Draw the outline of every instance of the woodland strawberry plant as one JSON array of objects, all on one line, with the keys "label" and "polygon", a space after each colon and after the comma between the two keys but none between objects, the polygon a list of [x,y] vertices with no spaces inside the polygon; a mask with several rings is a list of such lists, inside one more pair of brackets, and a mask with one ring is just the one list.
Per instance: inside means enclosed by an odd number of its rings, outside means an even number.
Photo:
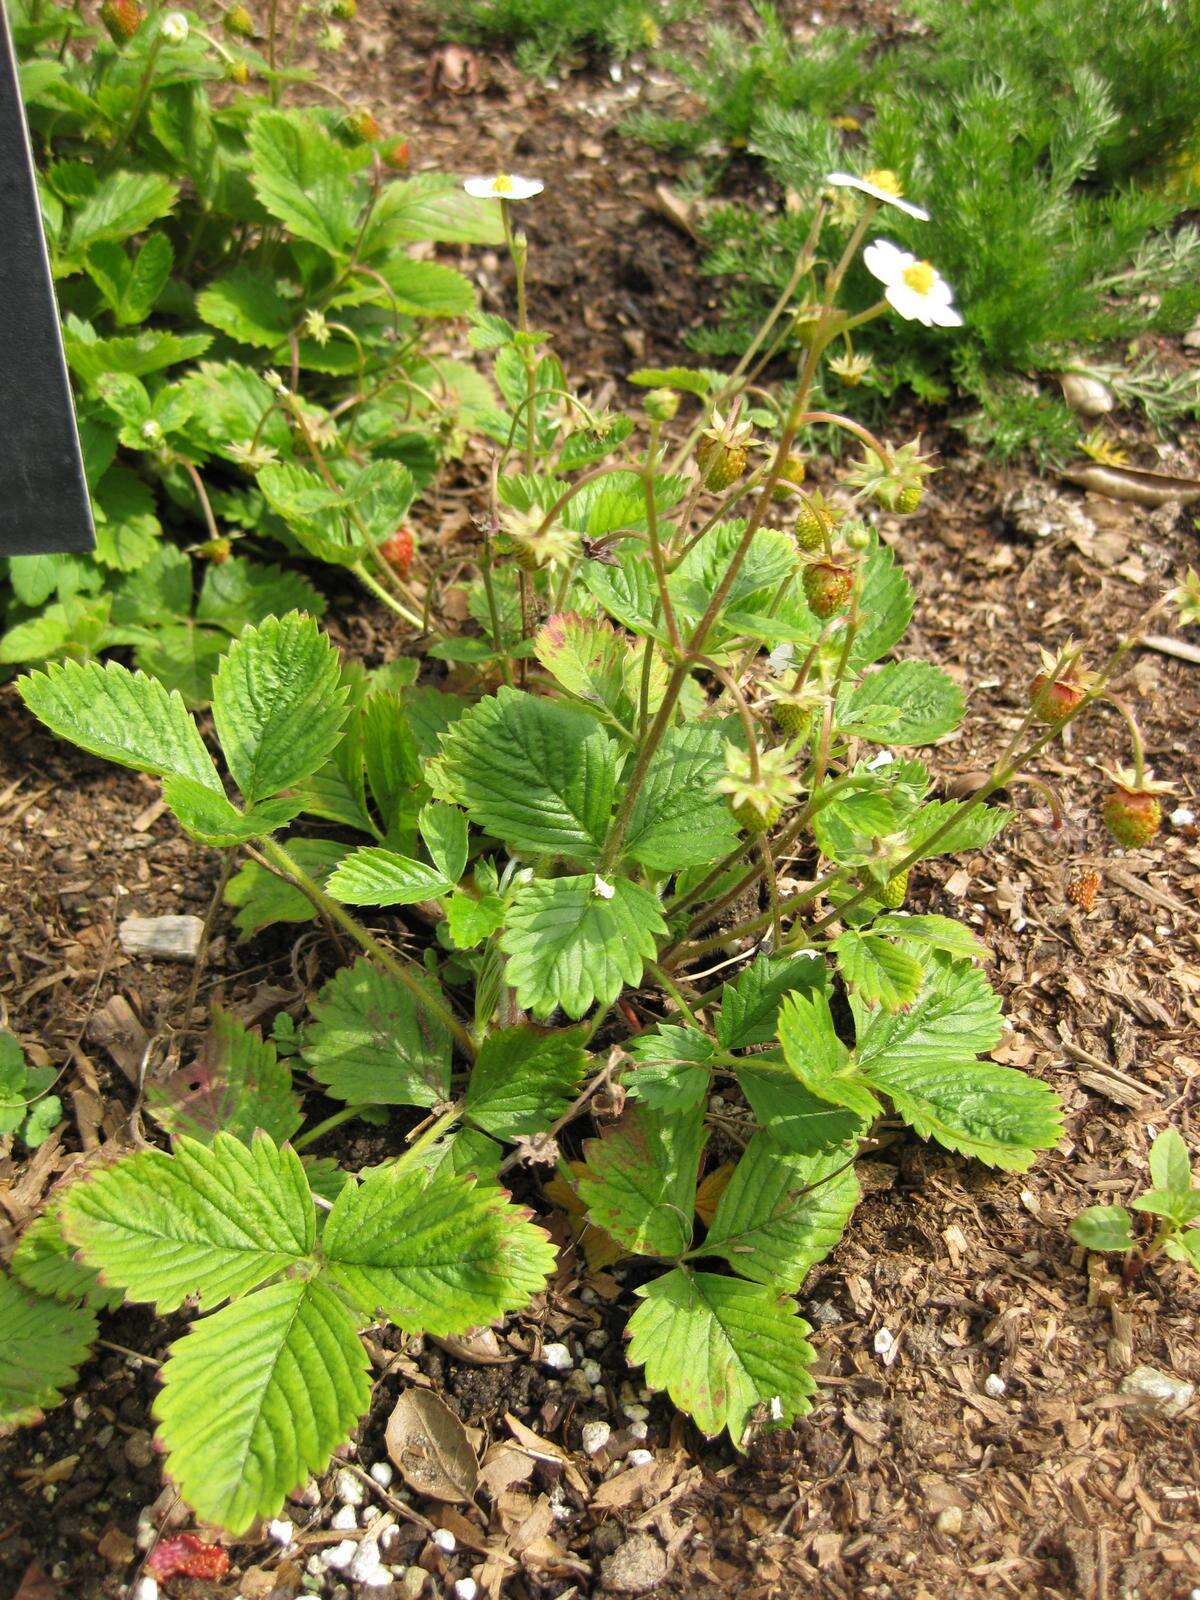
[{"label": "woodland strawberry plant", "polygon": [[[413,499],[459,443],[461,422],[486,395],[463,363],[430,360],[428,330],[474,308],[475,290],[459,271],[412,254],[413,243],[498,241],[495,213],[441,174],[406,175],[407,144],[293,58],[298,37],[330,58],[342,44],[337,22],[314,6],[234,8],[208,16],[112,0],[98,11],[20,0],[11,13],[96,527],[95,555],[25,556],[9,560],[0,598],[0,665],[90,657],[128,646],[139,665],[198,707],[207,703],[213,670],[232,637],[267,615],[298,608],[319,616],[325,603],[308,579],[279,560],[339,567],[419,626],[403,564],[390,562],[381,542],[408,527]],[[353,509],[329,536],[323,529],[330,497]]]},{"label": "woodland strawberry plant", "polygon": [[[810,1269],[835,1246],[857,1203],[856,1155],[910,1132],[991,1167],[1019,1173],[1060,1137],[1057,1096],[1034,1076],[988,1060],[1004,1028],[983,945],[954,917],[907,909],[930,857],[984,848],[1008,819],[996,797],[1041,781],[1027,769],[1075,718],[1104,705],[1128,722],[1134,750],[1123,793],[1149,793],[1136,724],[1110,687],[1133,639],[1091,669],[1068,641],[1030,679],[1026,714],[969,800],[939,800],[921,750],[955,731],[964,693],[938,665],[902,656],[913,592],[874,524],[874,511],[912,512],[933,466],[916,441],[893,443],[811,401],[822,358],[856,321],[896,314],[955,335],[953,294],[931,264],[869,245],[882,297],[851,317],[839,291],[887,196],[858,187],[860,215],[841,257],[821,261],[817,223],[792,279],[817,278],[822,294],[794,381],[776,394],[755,383],[751,355],[730,375],[681,368],[633,374],[646,397],[634,414],[597,413],[577,394],[527,316],[527,249],[515,208],[542,185],[506,175],[470,185],[495,197],[517,275],[517,320],[478,316],[472,343],[490,359],[496,396],[484,416],[489,464],[468,606],[472,624],[411,659],[364,671],[298,611],[254,623],[227,647],[213,676],[211,722],[222,765],[178,692],[117,662],[57,662],[20,679],[21,698],[45,726],[89,752],[161,778],[163,798],[189,837],[226,853],[221,881],[245,936],[270,923],[320,915],[361,952],[267,1040],[219,1012],[206,1051],[146,1095],[173,1149],[140,1151],[69,1186],[21,1244],[0,1305],[0,1392],[17,1420],[58,1395],[87,1347],[101,1293],[175,1309],[192,1293],[202,1315],[168,1356],[156,1414],[169,1469],[200,1514],[238,1530],[268,1513],[347,1436],[368,1402],[358,1328],[375,1318],[442,1335],[527,1306],[554,1267],[548,1241],[500,1185],[506,1173],[532,1198],[540,1170],[589,1250],[630,1270],[629,1358],[707,1433],[744,1445],[755,1426],[789,1423],[810,1409],[813,1354],[798,1300]],[[362,504],[357,488],[263,467],[263,496],[300,536],[349,538]],[[409,1108],[406,1147],[364,1172],[346,1172],[310,1150],[335,1124]],[[814,423],[840,430],[861,454],[839,476],[797,453],[797,437]],[[297,1071],[341,1108],[303,1128]],[[419,961],[387,942],[395,926],[427,934]],[[759,333],[762,350],[797,309],[785,296]],[[237,1401],[219,1422],[203,1399],[221,1391]],[[29,1345],[40,1303],[56,1338]]]}]

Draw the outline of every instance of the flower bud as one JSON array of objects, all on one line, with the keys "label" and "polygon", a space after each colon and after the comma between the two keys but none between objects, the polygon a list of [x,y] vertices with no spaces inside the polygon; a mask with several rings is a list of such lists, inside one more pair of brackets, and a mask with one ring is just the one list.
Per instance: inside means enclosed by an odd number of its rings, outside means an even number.
[{"label": "flower bud", "polygon": [[662,423],[668,422],[677,414],[680,402],[678,393],[668,388],[658,388],[650,391],[645,397],[645,413],[651,421]]},{"label": "flower bud", "polygon": [[160,29],[163,38],[170,44],[181,45],[186,42],[189,35],[189,24],[187,18],[182,12],[174,11],[166,14],[162,19]]}]

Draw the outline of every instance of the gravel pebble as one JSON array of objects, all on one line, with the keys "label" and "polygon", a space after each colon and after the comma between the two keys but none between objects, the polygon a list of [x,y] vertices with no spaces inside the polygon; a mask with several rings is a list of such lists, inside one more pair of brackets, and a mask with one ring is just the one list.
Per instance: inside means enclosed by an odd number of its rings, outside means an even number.
[{"label": "gravel pebble", "polygon": [[655,1589],[667,1576],[667,1560],[664,1551],[652,1536],[644,1532],[636,1532],[601,1562],[600,1584],[605,1591],[626,1594],[643,1594]]},{"label": "gravel pebble", "polygon": [[365,1489],[357,1477],[348,1468],[343,1468],[337,1473],[334,1486],[334,1496],[345,1505],[359,1507],[364,1503]]},{"label": "gravel pebble", "polygon": [[607,1445],[611,1437],[612,1431],[610,1424],[603,1420],[593,1420],[584,1423],[582,1429],[582,1442],[585,1452],[590,1455],[595,1455]]}]

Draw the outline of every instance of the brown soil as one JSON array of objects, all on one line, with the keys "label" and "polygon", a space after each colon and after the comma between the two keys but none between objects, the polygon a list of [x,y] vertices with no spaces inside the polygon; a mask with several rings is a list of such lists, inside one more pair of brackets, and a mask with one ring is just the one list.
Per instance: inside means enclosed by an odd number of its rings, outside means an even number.
[{"label": "brown soil", "polygon": [[[616,1455],[637,1443],[621,1402],[637,1404],[640,1375],[624,1367],[619,1335],[630,1277],[620,1269],[587,1285],[569,1252],[548,1304],[507,1331],[511,1355],[563,1338],[602,1365],[602,1398],[578,1394],[531,1359],[483,1367],[436,1349],[375,1351],[382,1376],[353,1460],[380,1460],[383,1423],[404,1380],[423,1374],[486,1437],[506,1438],[505,1412],[571,1454],[464,1516],[433,1501],[400,1501],[398,1557],[430,1568],[430,1594],[474,1571],[484,1592],[532,1598],[599,1592],[601,1561],[640,1528],[667,1550],[669,1595],[960,1600],[991,1595],[1176,1600],[1200,1585],[1199,1405],[1165,1421],[1116,1393],[1122,1377],[1141,1363],[1200,1382],[1200,1291],[1177,1265],[1147,1272],[1127,1291],[1068,1240],[1066,1224],[1085,1204],[1128,1197],[1143,1185],[1150,1135],[1170,1122],[1199,1146],[1200,988],[1196,910],[1200,858],[1195,825],[1169,827],[1153,849],[1116,852],[1098,824],[1099,762],[1123,747],[1116,719],[1094,721],[1038,767],[1060,795],[1066,823],[1056,830],[1038,793],[1016,789],[1016,820],[986,856],[933,864],[914,881],[911,905],[964,916],[989,946],[1012,1028],[996,1057],[1038,1073],[1062,1094],[1069,1119],[1062,1147],[1021,1177],[994,1174],[908,1140],[863,1163],[867,1195],[842,1243],[801,1297],[821,1354],[821,1394],[812,1416],[792,1431],[766,1436],[747,1458],[703,1441],[661,1401],[651,1403],[645,1445],[655,1454],[624,1502],[606,1505],[595,1463],[579,1450],[582,1420],[610,1416]],[[59,1068],[68,1121],[36,1157],[0,1159],[0,1222],[12,1238],[79,1153],[125,1144],[136,1125],[138,1060],[96,1043],[96,1014],[121,995],[144,1025],[155,1060],[181,1021],[189,970],[128,960],[115,945],[121,915],[205,909],[218,857],[187,844],[154,804],[158,785],[75,754],[30,723],[10,686],[0,692],[0,856],[4,887],[0,1013],[36,1057]],[[636,65],[617,83],[598,69],[546,90],[487,54],[478,94],[425,93],[433,32],[407,8],[367,13],[353,80],[413,141],[417,167],[527,168],[546,177],[546,200],[528,209],[538,321],[550,326],[570,371],[594,387],[637,364],[685,358],[684,330],[707,313],[714,287],[696,274],[696,248],[646,202],[669,165],[617,136],[618,117],[647,88]],[[1115,504],[989,466],[949,433],[937,438],[944,470],[920,515],[885,527],[918,591],[910,653],[941,662],[971,691],[966,726],[934,755],[947,777],[983,768],[1017,722],[1036,644],[1086,631],[1097,656],[1197,554],[1192,517]],[[83,1372],[75,1399],[0,1448],[0,1591],[11,1594],[33,1561],[46,1573],[45,1600],[115,1597],[137,1569],[126,1544],[162,1482],[146,1445],[154,1367],[125,1353],[156,1359],[180,1327],[130,1310],[105,1321],[105,1346]],[[261,1014],[295,1003],[339,958],[324,934],[275,929],[237,948],[223,917],[202,993]],[[1200,681],[1195,665],[1139,650],[1126,677],[1155,769],[1194,807]],[[237,1572],[274,1570],[280,1597],[296,1593],[300,1568],[267,1543],[233,1544],[234,1576],[219,1585],[173,1580],[164,1590],[182,1599],[272,1592]],[[395,641],[387,618],[362,607],[334,627],[353,648],[387,652]],[[332,1473],[318,1506],[294,1508],[302,1561],[328,1541]],[[331,1149],[353,1163],[395,1146],[399,1129],[368,1130]],[[459,1550],[441,1557],[403,1507],[455,1528]],[[508,305],[499,261],[464,256],[495,306]],[[1093,868],[1102,884],[1090,914],[1067,902],[1066,883]]]}]

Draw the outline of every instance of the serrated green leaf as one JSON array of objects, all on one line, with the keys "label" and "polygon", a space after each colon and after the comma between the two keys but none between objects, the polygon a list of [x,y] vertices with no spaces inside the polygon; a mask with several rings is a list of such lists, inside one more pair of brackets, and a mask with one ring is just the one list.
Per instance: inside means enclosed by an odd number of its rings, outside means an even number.
[{"label": "serrated green leaf", "polygon": [[162,1371],[162,1388],[153,1405],[160,1439],[167,1449],[167,1470],[198,1517],[242,1534],[256,1519],[276,1515],[289,1492],[325,1467],[334,1449],[346,1440],[370,1403],[369,1363],[350,1312],[322,1281],[291,1277],[198,1321],[172,1349]]},{"label": "serrated green leaf", "polygon": [[[364,957],[338,972],[311,1006],[313,1021],[304,1032],[301,1055],[313,1074],[331,1096],[353,1103],[432,1106],[449,1096],[451,1038],[425,1011],[399,980]],[[425,980],[433,990],[434,979]]]},{"label": "serrated green leaf", "polygon": [[1100,1252],[1128,1252],[1135,1248],[1135,1240],[1132,1231],[1132,1220],[1128,1211],[1120,1205],[1104,1205],[1087,1208],[1071,1222],[1069,1231],[1076,1242],[1088,1249]]},{"label": "serrated green leaf", "polygon": [[481,1046],[471,1074],[465,1102],[465,1117],[497,1139],[510,1141],[545,1132],[573,1100],[586,1067],[583,1029],[549,1031],[523,1024],[490,1034]]},{"label": "serrated green leaf", "polygon": [[499,895],[485,894],[476,897],[464,892],[454,894],[444,903],[450,939],[458,950],[473,949],[496,932],[504,924],[505,906]]},{"label": "serrated green leaf", "polygon": [[855,736],[895,746],[917,746],[932,743],[959,725],[966,701],[962,690],[943,670],[923,661],[890,662],[864,678],[838,701],[837,726],[852,731]]},{"label": "serrated green leaf", "polygon": [[932,1138],[945,1147],[1007,1171],[1024,1171],[1030,1166],[1037,1150],[1053,1148],[1061,1137],[1062,1117],[1059,1099],[1049,1087],[1027,1073],[993,1063],[877,1059],[863,1072],[874,1088],[891,1100],[894,1110],[923,1138]]},{"label": "serrated green leaf", "polygon": [[481,1131],[467,1127],[460,1128],[412,1156],[413,1164],[430,1177],[442,1172],[476,1179],[482,1183],[495,1182],[504,1153],[502,1146]]},{"label": "serrated green leaf", "polygon": [[322,1238],[328,1273],[368,1316],[381,1311],[404,1330],[449,1337],[523,1307],[543,1287],[556,1259],[547,1235],[528,1221],[528,1212],[511,1204],[499,1190],[441,1170],[431,1176],[419,1169],[381,1167],[368,1172],[359,1184],[346,1186],[329,1214]]},{"label": "serrated green leaf", "polygon": [[816,1096],[807,1089],[786,1064],[755,1057],[737,1072],[737,1079],[759,1123],[788,1150],[804,1155],[826,1151],[861,1136],[867,1125],[862,1117],[842,1106]]},{"label": "serrated green leaf", "polygon": [[123,1291],[102,1286],[95,1270],[81,1263],[62,1233],[60,1211],[62,1194],[51,1200],[44,1211],[27,1226],[21,1236],[11,1262],[12,1273],[25,1288],[37,1294],[68,1303],[84,1302],[91,1310],[110,1310],[124,1303]]},{"label": "serrated green leaf", "polygon": [[277,1146],[293,1137],[302,1120],[298,1100],[293,1090],[291,1066],[279,1058],[274,1043],[220,1007],[214,1005],[211,1028],[196,1061],[147,1087],[147,1102],[152,1115],[173,1137],[184,1135],[207,1144],[223,1131],[248,1144],[257,1130],[265,1132]]},{"label": "serrated green leaf", "polygon": [[674,1260],[691,1246],[699,1161],[705,1138],[703,1108],[698,1102],[686,1112],[662,1114],[641,1105],[626,1112],[621,1121],[585,1145],[586,1166],[580,1174],[577,1187],[592,1222],[629,1250]]},{"label": "serrated green leaf", "polygon": [[715,787],[725,771],[725,737],[716,723],[693,722],[666,734],[650,764],[629,819],[623,853],[644,865],[663,872],[712,863],[729,852],[738,841],[739,830],[724,796]]},{"label": "serrated green leaf", "polygon": [[871,931],[903,940],[908,944],[940,951],[952,957],[985,961],[991,959],[991,951],[971,929],[953,918],[937,915],[914,915],[897,912],[879,915],[871,925]]},{"label": "serrated green leaf", "polygon": [[364,260],[385,241],[389,245],[405,240],[471,244],[499,244],[504,238],[499,205],[467,195],[458,179],[441,173],[426,172],[385,185],[362,244]]},{"label": "serrated green leaf", "polygon": [[518,851],[565,856],[583,862],[593,862],[600,854],[612,809],[616,783],[616,747],[588,715],[517,690],[505,688],[477,704],[443,734],[440,764],[450,792],[476,823]]},{"label": "serrated green leaf", "polygon": [[827,991],[828,971],[823,958],[810,954],[775,959],[762,954],[733,981],[724,983],[715,1029],[717,1040],[728,1051],[768,1042],[776,1036],[776,1020],[783,997],[791,991]]},{"label": "serrated green leaf", "polygon": [[1200,1272],[1200,1228],[1187,1228],[1166,1239],[1163,1245],[1163,1252],[1171,1259],[1188,1265]]},{"label": "serrated green leaf", "polygon": [[[238,909],[234,920],[239,936],[244,939],[277,922],[306,922],[314,919],[317,913],[310,899],[292,883],[253,861],[246,861],[230,880],[224,895],[225,903]],[[288,853],[321,887],[337,863],[347,852],[347,847],[332,840],[292,838],[288,842]]]},{"label": "serrated green leaf", "polygon": [[79,1367],[88,1356],[96,1331],[96,1319],[90,1310],[80,1306],[64,1304],[28,1290],[0,1272],[0,1433],[41,1420],[42,1413],[62,1400],[62,1391],[74,1381]]},{"label": "serrated green leaf", "polygon": [[867,1121],[879,1114],[881,1107],[862,1080],[847,1048],[837,1036],[828,1000],[823,992],[789,994],[781,1005],[777,1023],[779,1038],[787,1064],[805,1090],[819,1099],[848,1110],[857,1118]]},{"label": "serrated green leaf", "polygon": [[[1148,1190],[1131,1201],[1131,1209],[1167,1218],[1181,1228],[1200,1216],[1200,1190],[1175,1190],[1155,1188]],[[28,1143],[28,1132],[22,1134]]]},{"label": "serrated green leaf", "polygon": [[357,232],[361,198],[352,177],[366,157],[339,144],[308,114],[297,111],[262,110],[252,118],[247,137],[250,154],[250,178],[256,195],[267,211],[297,237],[309,241],[339,259],[347,255]]},{"label": "serrated green leaf", "polygon": [[229,1134],[217,1133],[210,1147],[181,1135],[172,1156],[155,1149],[138,1152],[72,1186],[62,1206],[63,1232],[107,1282],[122,1286],[131,1299],[151,1301],[161,1313],[174,1310],[193,1294],[203,1309],[242,1294],[306,1259],[316,1243],[315,1214],[302,1165],[290,1147],[279,1148],[262,1132],[248,1146]]},{"label": "serrated green leaf", "polygon": [[177,187],[159,173],[116,171],[103,178],[73,214],[67,249],[78,260],[98,241],[120,241],[134,236],[171,210],[178,193]]},{"label": "serrated green leaf", "polygon": [[120,243],[110,240],[94,242],[87,250],[85,261],[87,271],[103,295],[118,325],[125,326],[141,323],[148,316],[166,285],[173,263],[173,249],[166,233],[156,232],[148,236],[132,260]]},{"label": "serrated green leaf", "polygon": [[579,580],[607,614],[630,631],[665,642],[666,634],[656,618],[658,599],[652,567],[640,553],[622,547],[617,550],[613,563],[584,560],[578,570]]},{"label": "serrated green leaf", "polygon": [[872,857],[875,839],[896,832],[900,818],[895,804],[880,782],[865,778],[861,784],[842,789],[819,808],[812,820],[813,832],[821,851],[833,861],[845,864],[865,861]]},{"label": "serrated green leaf", "polygon": [[53,664],[18,681],[18,690],[28,709],[60,737],[78,745],[90,753],[163,778],[176,775],[189,778],[218,794],[223,794],[216,770],[190,714],[177,694],[170,694],[153,679],[114,663]]},{"label": "serrated green leaf", "polygon": [[260,272],[243,266],[223,277],[213,280],[196,296],[196,310],[202,319],[239,342],[266,349],[273,349],[285,340],[295,321],[295,312],[277,291],[272,280]]},{"label": "serrated green leaf", "polygon": [[164,780],[163,797],[187,834],[198,842],[219,848],[227,848],[263,837],[287,825],[303,808],[302,799],[277,797],[264,800],[241,811],[225,797],[187,777],[176,776]]},{"label": "serrated green leaf", "polygon": [[[1010,813],[1002,807],[982,805],[966,811],[962,802],[929,802],[904,822],[903,832],[909,849],[922,848],[922,858],[955,854],[965,851],[982,849],[994,839],[1009,821]],[[934,841],[934,835],[951,817],[958,817],[944,835]]]},{"label": "serrated green leaf", "polygon": [[361,723],[363,768],[375,804],[388,829],[393,827],[401,811],[409,809],[424,784],[423,767],[419,747],[405,711],[402,696],[396,693],[381,691],[369,695],[362,708]]},{"label": "serrated green leaf", "polygon": [[397,252],[382,261],[377,269],[391,291],[387,301],[390,307],[394,296],[395,309],[405,315],[435,317],[462,317],[470,314],[476,304],[476,291],[470,280],[455,269],[433,261],[417,260]]},{"label": "serrated green leaf", "polygon": [[701,398],[706,397],[713,387],[724,382],[724,375],[709,370],[672,366],[664,368],[651,367],[638,369],[628,375],[627,381],[638,386],[653,388],[665,387],[682,390]]},{"label": "serrated green leaf", "polygon": [[1166,1128],[1152,1143],[1149,1154],[1149,1168],[1153,1184],[1160,1190],[1188,1193],[1192,1187],[1192,1177],[1189,1151],[1186,1143],[1176,1128]]},{"label": "serrated green leaf", "polygon": [[638,1065],[622,1079],[628,1093],[655,1111],[687,1112],[706,1098],[711,1080],[711,1061],[717,1050],[713,1041],[697,1029],[661,1024],[657,1029],[644,1031],[629,1043],[628,1052]]},{"label": "serrated green leaf", "polygon": [[855,995],[850,998],[856,1026],[856,1055],[863,1070],[872,1071],[878,1063],[888,1068],[894,1063],[937,1066],[947,1062],[966,1062],[995,1048],[1002,1034],[1000,1001],[984,974],[973,964],[936,955],[931,959],[921,994],[907,1011],[895,1017],[866,1007]]},{"label": "serrated green leaf", "polygon": [[457,884],[466,867],[468,848],[468,831],[466,818],[459,808],[436,801],[424,807],[418,817],[419,830],[432,859],[439,871],[449,884]]},{"label": "serrated green leaf", "polygon": [[665,1390],[677,1406],[691,1415],[710,1438],[726,1428],[733,1443],[741,1449],[750,1416],[760,1405],[772,1419],[785,1424],[806,1413],[817,1386],[809,1371],[816,1357],[805,1336],[811,1331],[789,1301],[765,1287],[732,1278],[678,1268],[635,1291],[643,1302],[630,1319],[628,1359],[633,1365],[644,1365],[649,1386]]},{"label": "serrated green leaf", "polygon": [[885,937],[848,929],[834,941],[832,948],[847,986],[868,1006],[881,1005],[886,1012],[893,1013],[912,1002],[920,992],[924,977],[924,969],[919,959]]},{"label": "serrated green leaf", "polygon": [[608,712],[627,726],[631,707],[627,695],[628,644],[605,619],[580,618],[572,613],[551,616],[538,631],[534,643],[536,657],[560,685],[577,698]]},{"label": "serrated green leaf", "polygon": [[327,892],[335,899],[347,905],[387,906],[418,903],[439,898],[454,886],[438,870],[420,861],[383,848],[364,846],[353,851],[341,861],[327,882]]},{"label": "serrated green leaf", "polygon": [[742,1276],[789,1293],[799,1290],[809,1270],[835,1247],[861,1194],[851,1160],[844,1149],[807,1157],[790,1152],[765,1133],[757,1133],[748,1145],[719,1201],[703,1249],[723,1257]]},{"label": "serrated green leaf", "polygon": [[645,961],[655,955],[656,941],[668,932],[655,896],[629,879],[617,877],[602,891],[592,875],[530,881],[519,888],[508,910],[500,945],[508,957],[507,981],[516,989],[518,1004],[542,1018],[559,1006],[572,1018],[582,1017],[594,1003],[609,1005],[624,984],[635,985],[640,981]]},{"label": "serrated green leaf", "polygon": [[213,720],[232,775],[247,802],[272,796],[316,773],[338,742],[345,715],[346,690],[341,686],[337,652],[312,618],[294,612],[281,619],[272,617],[244,633],[230,647],[213,681]]}]

